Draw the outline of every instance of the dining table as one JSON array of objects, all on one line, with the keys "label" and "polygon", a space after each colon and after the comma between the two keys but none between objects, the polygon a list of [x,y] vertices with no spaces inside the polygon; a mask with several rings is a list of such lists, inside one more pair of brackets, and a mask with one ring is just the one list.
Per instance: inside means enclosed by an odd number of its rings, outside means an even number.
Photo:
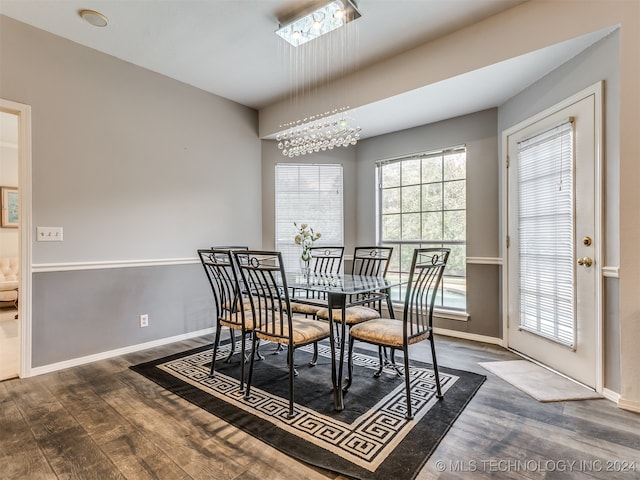
[{"label": "dining table", "polygon": [[[344,407],[344,394],[349,387],[350,381],[343,382],[345,354],[345,345],[348,332],[345,321],[347,307],[379,300],[386,302],[390,317],[394,318],[391,298],[389,294],[390,289],[402,283],[399,279],[393,280],[379,276],[373,276],[355,275],[343,273],[321,273],[298,271],[286,272],[286,284],[289,289],[312,291],[314,299],[295,296],[295,302],[317,304],[318,293],[326,298],[329,315],[332,370],[331,374],[333,390],[334,405],[335,411],[342,411]],[[341,310],[341,322],[334,322],[333,316],[335,310]],[[336,337],[336,327],[335,323],[339,323],[339,335]],[[336,344],[339,344],[339,354],[336,353]]]}]

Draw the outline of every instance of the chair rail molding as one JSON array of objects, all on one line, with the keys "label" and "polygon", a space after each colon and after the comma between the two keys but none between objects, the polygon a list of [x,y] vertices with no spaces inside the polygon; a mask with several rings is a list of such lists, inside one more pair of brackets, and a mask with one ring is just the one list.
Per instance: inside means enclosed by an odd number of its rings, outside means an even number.
[{"label": "chair rail molding", "polygon": [[185,258],[151,259],[129,260],[103,261],[71,262],[51,263],[32,264],[32,273],[71,271],[123,268],[180,265],[199,264],[199,259],[195,257],[189,257]]},{"label": "chair rail molding", "polygon": [[466,257],[466,264],[491,265],[502,265],[504,260],[500,257]]},{"label": "chair rail molding", "polygon": [[602,269],[602,273],[603,277],[612,278],[619,278],[619,267],[609,266],[603,266]]}]

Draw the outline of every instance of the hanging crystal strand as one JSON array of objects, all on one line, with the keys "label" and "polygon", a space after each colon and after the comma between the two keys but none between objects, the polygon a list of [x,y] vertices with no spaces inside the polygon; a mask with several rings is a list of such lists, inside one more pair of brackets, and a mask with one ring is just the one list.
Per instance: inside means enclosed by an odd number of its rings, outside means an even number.
[{"label": "hanging crystal strand", "polygon": [[323,112],[304,110],[304,100],[319,90],[324,83],[340,81],[356,70],[359,57],[357,53],[359,39],[357,22],[350,22],[324,36],[322,40],[312,41],[296,47],[287,44],[289,59],[289,69],[291,118],[298,118],[280,126],[283,130],[276,138],[278,147],[284,156],[291,158],[316,152],[330,150],[337,147],[346,147],[357,144],[360,138],[361,127],[354,122],[347,101],[350,93],[344,88],[335,89],[338,93],[333,99],[335,107]]}]

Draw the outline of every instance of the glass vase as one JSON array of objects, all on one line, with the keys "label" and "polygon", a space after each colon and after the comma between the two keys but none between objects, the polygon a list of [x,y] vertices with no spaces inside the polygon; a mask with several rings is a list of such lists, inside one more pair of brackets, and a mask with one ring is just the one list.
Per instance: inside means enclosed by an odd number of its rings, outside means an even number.
[{"label": "glass vase", "polygon": [[300,269],[303,275],[307,276],[310,272],[310,260],[306,260],[301,256],[299,261],[300,263]]}]

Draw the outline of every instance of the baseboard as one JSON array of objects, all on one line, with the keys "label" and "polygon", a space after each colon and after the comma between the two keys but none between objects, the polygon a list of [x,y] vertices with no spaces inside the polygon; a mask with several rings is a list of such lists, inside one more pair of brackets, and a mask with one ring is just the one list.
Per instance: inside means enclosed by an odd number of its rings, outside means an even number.
[{"label": "baseboard", "polygon": [[165,338],[99,353],[51,364],[33,368],[28,373],[27,378],[85,364],[147,349],[189,339],[213,333],[215,328],[208,328],[202,330]]},{"label": "baseboard", "polygon": [[618,407],[625,410],[631,411],[636,413],[640,413],[640,402],[628,400],[621,398],[620,398],[617,403]]},{"label": "baseboard", "polygon": [[609,400],[615,403],[618,403],[620,399],[620,394],[609,389],[605,388],[604,388],[602,392],[601,392],[604,397]]},{"label": "baseboard", "polygon": [[492,337],[476,334],[446,329],[438,328],[437,327],[433,329],[435,334],[468,340],[504,346],[503,338]]}]

